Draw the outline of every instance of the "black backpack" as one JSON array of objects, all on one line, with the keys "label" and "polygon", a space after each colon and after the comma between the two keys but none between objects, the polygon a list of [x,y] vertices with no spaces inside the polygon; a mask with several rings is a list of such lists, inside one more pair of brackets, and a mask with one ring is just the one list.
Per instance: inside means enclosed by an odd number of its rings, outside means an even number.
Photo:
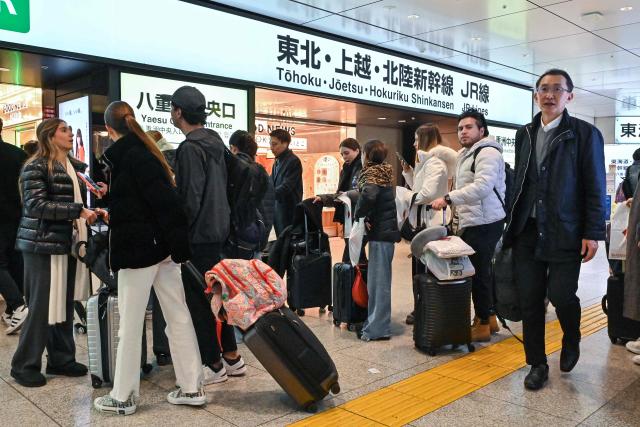
[{"label": "black backpack", "polygon": [[225,158],[227,169],[227,196],[231,213],[231,218],[232,232],[241,232],[256,223],[258,219],[258,208],[261,204],[264,196],[267,190],[269,177],[263,166],[255,162],[245,160],[238,156],[233,154],[230,150],[225,148]]},{"label": "black backpack", "polygon": [[[515,172],[508,163],[505,162],[505,182],[506,188],[504,201],[494,186],[493,190],[502,205],[505,212],[508,216],[512,206],[513,191],[513,187],[515,178]],[[475,174],[475,167],[476,159],[480,151],[485,148],[493,148],[497,150],[497,147],[489,146],[485,146],[477,148],[473,155],[473,162],[470,171]]]}]

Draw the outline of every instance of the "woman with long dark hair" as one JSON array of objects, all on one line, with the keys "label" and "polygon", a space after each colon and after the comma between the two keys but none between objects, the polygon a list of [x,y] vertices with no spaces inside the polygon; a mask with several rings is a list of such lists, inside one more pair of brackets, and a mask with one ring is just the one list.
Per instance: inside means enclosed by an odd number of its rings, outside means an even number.
[{"label": "woman with long dark hair", "polygon": [[140,385],[140,374],[141,343],[146,307],[153,286],[167,322],[166,332],[168,337],[178,388],[167,396],[169,403],[199,406],[206,404],[205,394],[202,388],[202,366],[192,321],[186,304],[179,263],[189,260],[188,229],[186,216],[176,191],[172,172],[161,152],[136,121],[131,106],[121,101],[110,103],[105,112],[105,124],[110,137],[114,142],[102,157],[110,173],[109,196],[109,267],[118,273],[118,304],[120,319],[119,340],[112,393],[94,400],[94,407],[101,411],[124,415],[132,414],[136,411]]},{"label": "woman with long dark hair", "polygon": [[87,226],[96,220],[96,214],[85,207],[86,188],[76,175],[76,171],[84,171],[86,166],[69,155],[73,145],[73,135],[67,123],[57,118],[43,120],[37,128],[38,147],[36,153],[27,160],[20,177],[20,186],[23,202],[23,209],[16,241],[17,248],[22,251],[24,260],[24,284],[29,313],[23,327],[19,342],[11,363],[11,375],[17,383],[26,387],[40,387],[47,383],[41,372],[42,355],[46,346],[47,352],[46,374],[76,377],[86,375],[88,367],[76,361],[73,333],[73,311],[74,291],[88,289],[88,270],[71,255],[74,240],[86,240]]}]

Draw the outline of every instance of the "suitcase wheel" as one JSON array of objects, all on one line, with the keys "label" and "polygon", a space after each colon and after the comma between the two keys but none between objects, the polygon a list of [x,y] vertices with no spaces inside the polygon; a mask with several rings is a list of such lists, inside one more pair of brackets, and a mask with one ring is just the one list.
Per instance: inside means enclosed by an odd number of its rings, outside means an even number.
[{"label": "suitcase wheel", "polygon": [[297,309],[296,312],[297,315],[301,317],[305,316],[305,310],[303,309]]},{"label": "suitcase wheel", "polygon": [[145,363],[147,364],[143,364],[141,368],[143,373],[145,374],[149,374],[152,371],[153,367],[151,364]]},{"label": "suitcase wheel", "polygon": [[357,329],[355,324],[348,324],[347,326],[348,330],[352,332],[356,331],[356,329]]},{"label": "suitcase wheel", "polygon": [[435,349],[428,349],[427,352],[428,355],[434,357],[435,357],[437,353]]},{"label": "suitcase wheel", "polygon": [[339,320],[335,320],[334,318],[333,323],[334,325],[338,327],[340,326],[341,322]]},{"label": "suitcase wheel", "polygon": [[304,410],[310,413],[316,413],[318,409],[317,404],[314,402],[312,402],[305,406]]},{"label": "suitcase wheel", "polygon": [[103,381],[98,377],[94,375],[91,375],[92,387],[95,389],[101,388]]},{"label": "suitcase wheel", "polygon": [[328,305],[330,306],[327,306],[327,310],[330,312],[334,311],[333,310],[333,306],[332,305]]},{"label": "suitcase wheel", "polygon": [[87,332],[86,326],[80,323],[76,323],[74,326],[74,328],[78,334],[86,334]]},{"label": "suitcase wheel", "polygon": [[467,345],[468,350],[470,353],[475,351],[475,346],[473,344],[470,343],[468,344]]},{"label": "suitcase wheel", "polygon": [[324,307],[319,307],[319,313],[322,314],[326,313],[326,308]]},{"label": "suitcase wheel", "polygon": [[340,387],[339,383],[335,382],[331,387],[330,391],[333,395],[337,395],[340,391]]},{"label": "suitcase wheel", "polygon": [[612,344],[617,344],[618,340],[618,338],[613,336],[609,335],[610,340]]}]

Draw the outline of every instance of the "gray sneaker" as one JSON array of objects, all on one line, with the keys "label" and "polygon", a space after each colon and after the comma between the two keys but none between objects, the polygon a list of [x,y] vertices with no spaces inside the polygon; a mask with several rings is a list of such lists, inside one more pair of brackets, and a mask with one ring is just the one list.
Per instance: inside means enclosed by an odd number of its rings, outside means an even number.
[{"label": "gray sneaker", "polygon": [[184,393],[181,388],[179,388],[171,392],[167,395],[167,399],[169,403],[176,405],[202,406],[206,404],[206,396],[204,390],[201,388],[198,392],[190,393]]},{"label": "gray sneaker", "polygon": [[130,415],[135,413],[137,408],[135,400],[132,396],[127,400],[123,402],[116,400],[108,394],[107,395],[94,399],[94,408],[100,412],[109,413],[120,415]]}]

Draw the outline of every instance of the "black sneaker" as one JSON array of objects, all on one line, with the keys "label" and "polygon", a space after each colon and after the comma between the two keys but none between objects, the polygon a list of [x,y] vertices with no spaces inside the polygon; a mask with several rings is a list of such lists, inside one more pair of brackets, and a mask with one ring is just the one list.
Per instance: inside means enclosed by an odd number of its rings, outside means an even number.
[{"label": "black sneaker", "polygon": [[542,388],[548,380],[548,376],[549,368],[547,364],[539,364],[531,367],[529,374],[525,377],[524,384],[525,388],[529,390],[538,390]]},{"label": "black sneaker", "polygon": [[55,375],[71,377],[79,377],[83,376],[87,374],[88,370],[86,366],[80,363],[74,361],[62,367],[57,367],[47,364],[46,373],[50,375]]},{"label": "black sneaker", "polygon": [[18,384],[27,387],[41,387],[46,385],[46,377],[39,372],[32,372],[19,373],[11,369],[10,374]]}]

